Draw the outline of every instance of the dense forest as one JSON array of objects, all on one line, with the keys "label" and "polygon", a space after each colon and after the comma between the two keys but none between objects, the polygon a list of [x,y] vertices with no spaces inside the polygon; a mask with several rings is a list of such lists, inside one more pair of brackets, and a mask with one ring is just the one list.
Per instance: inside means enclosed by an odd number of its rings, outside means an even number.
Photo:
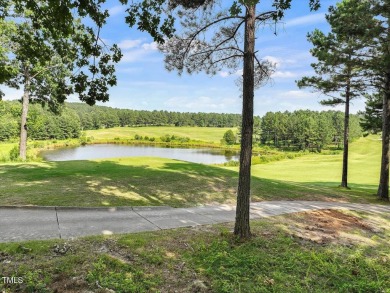
[{"label": "dense forest", "polygon": [[199,113],[186,113],[162,111],[146,111],[138,110],[120,109],[102,106],[94,106],[92,107],[82,103],[66,103],[66,106],[76,112],[80,118],[81,122],[81,129],[86,130],[115,127],[118,126],[161,126],[165,125],[184,126],[213,127],[237,127],[241,122],[241,115],[237,114]]},{"label": "dense forest", "polygon": [[[80,137],[81,131],[81,126],[80,119],[76,112],[70,108],[64,107],[59,114],[55,114],[39,104],[32,104],[29,110],[27,120],[27,125],[29,138],[34,140],[57,139],[61,139],[76,138]],[[21,104],[17,101],[0,101],[0,141],[6,141],[14,138],[18,138],[20,131]]]},{"label": "dense forest", "polygon": [[[319,151],[326,146],[332,144],[340,148],[343,142],[344,124],[344,113],[337,111],[326,111],[320,112],[305,110],[298,110],[293,112],[269,112],[262,118],[261,125],[261,131],[260,140],[262,144],[272,144],[277,147],[298,149],[300,150],[309,149],[313,150],[315,149]],[[351,140],[362,136],[362,130],[360,126],[360,117],[356,115],[350,115],[350,125],[349,136]]]},{"label": "dense forest", "polygon": [[[238,127],[241,120],[241,114],[195,113],[185,113],[162,111],[144,111],[112,108],[103,106],[90,106],[80,103],[66,103],[59,114],[55,114],[39,104],[31,105],[28,116],[28,122],[29,138],[35,140],[78,138],[83,130],[131,126],[161,126],[165,125],[178,126],[221,127]],[[262,144],[273,145],[277,147],[301,150],[309,149],[314,150],[319,150],[331,144],[341,147],[343,136],[343,113],[338,111],[319,112],[306,110],[300,110],[292,112],[269,112],[261,118],[255,116],[255,134],[254,141]],[[17,138],[19,133],[21,106],[18,101],[0,101],[0,141],[5,141]],[[350,137],[353,139],[362,135],[362,131],[359,124],[360,118],[356,115],[351,115]]]}]

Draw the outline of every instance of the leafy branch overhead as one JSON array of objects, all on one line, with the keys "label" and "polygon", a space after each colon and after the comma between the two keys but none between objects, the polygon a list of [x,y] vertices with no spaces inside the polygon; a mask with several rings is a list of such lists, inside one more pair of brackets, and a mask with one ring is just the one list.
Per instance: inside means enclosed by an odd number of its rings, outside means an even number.
[{"label": "leafy branch overhead", "polygon": [[[164,52],[166,68],[170,71],[176,70],[180,75],[184,72],[191,74],[203,71],[209,74],[214,75],[224,68],[228,69],[231,74],[236,72],[242,68],[242,61],[245,54],[243,38],[244,38],[244,28],[247,17],[245,10],[248,6],[260,2],[255,0],[247,1],[233,1],[230,7],[220,8],[224,5],[222,1],[208,0],[171,0],[167,1],[161,0],[156,1],[144,0],[131,5],[128,10],[127,23],[149,33],[159,45],[160,50]],[[256,15],[257,26],[268,22],[275,23],[284,16],[284,11],[291,7],[291,0],[274,0],[268,10]],[[267,82],[275,69],[276,65],[255,55],[255,86],[258,87]],[[308,1],[312,10],[319,9],[319,0]],[[174,33],[178,30],[182,33],[179,35]],[[178,23],[174,23],[175,18],[179,19]],[[121,1],[125,4],[129,1]]]},{"label": "leafy branch overhead", "polygon": [[[37,1],[3,0],[4,4],[0,17],[2,48],[0,52],[1,67],[7,69],[0,72],[0,82],[18,89],[23,82],[26,69],[31,80],[31,98],[43,102],[53,105],[63,102],[69,94],[74,93],[78,94],[81,100],[93,105],[97,101],[108,101],[108,87],[116,85],[116,80],[114,64],[120,61],[121,55],[119,48],[115,45],[108,47],[100,37],[100,30],[108,16],[108,11],[101,11],[100,1],[62,1],[58,3],[51,1]],[[83,24],[79,18],[88,16],[96,26],[94,29]],[[5,27],[13,27],[5,31]],[[73,15],[75,10],[78,15]]]}]

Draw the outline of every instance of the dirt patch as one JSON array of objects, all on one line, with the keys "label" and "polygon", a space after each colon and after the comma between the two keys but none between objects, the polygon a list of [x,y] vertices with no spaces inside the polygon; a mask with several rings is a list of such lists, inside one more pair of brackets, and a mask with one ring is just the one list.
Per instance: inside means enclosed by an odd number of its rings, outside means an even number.
[{"label": "dirt patch", "polygon": [[295,219],[294,224],[289,224],[289,232],[300,239],[307,240],[320,244],[335,243],[348,244],[352,244],[357,241],[362,240],[360,234],[366,235],[367,234],[371,234],[377,232],[370,224],[359,218],[353,215],[347,214],[337,210],[325,210],[313,211],[300,213]]}]

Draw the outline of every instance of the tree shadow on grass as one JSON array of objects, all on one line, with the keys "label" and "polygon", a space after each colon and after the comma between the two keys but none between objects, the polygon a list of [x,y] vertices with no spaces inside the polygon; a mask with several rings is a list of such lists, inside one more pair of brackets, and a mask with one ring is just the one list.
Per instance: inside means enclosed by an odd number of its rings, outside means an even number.
[{"label": "tree shadow on grass", "polygon": [[[0,191],[0,205],[36,205],[69,206],[156,206],[166,205],[176,207],[194,206],[201,204],[235,203],[238,172],[213,166],[180,161],[152,158],[139,158],[135,160],[124,159],[99,161],[81,161],[51,162],[40,164],[20,164],[0,165],[1,180]],[[348,193],[328,187],[322,187],[320,183],[298,183],[264,179],[252,177],[252,201],[271,200],[302,199],[307,200],[341,199],[347,200],[355,196],[359,202],[359,193],[352,191]],[[368,196],[363,191],[361,195]],[[325,183],[329,187],[332,183]]]},{"label": "tree shadow on grass", "polygon": [[188,206],[213,202],[220,203],[235,199],[236,172],[224,170],[219,168],[185,162],[169,163],[175,161],[163,160],[156,160],[160,163],[156,166],[148,164],[147,158],[144,163],[131,165],[124,164],[120,161],[81,161],[53,162],[42,164],[28,164],[6,165],[0,166],[1,178],[2,183],[0,187],[0,204],[62,205],[67,206],[124,206],[155,205]]}]

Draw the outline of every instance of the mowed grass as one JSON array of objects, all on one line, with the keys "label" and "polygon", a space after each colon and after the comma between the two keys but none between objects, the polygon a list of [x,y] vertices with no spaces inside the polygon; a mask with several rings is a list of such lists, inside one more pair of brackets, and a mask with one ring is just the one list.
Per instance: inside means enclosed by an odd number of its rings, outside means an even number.
[{"label": "mowed grass", "polygon": [[[0,205],[85,206],[155,206],[166,205],[176,207],[186,207],[206,204],[235,203],[238,178],[238,167],[211,166],[169,159],[140,157],[141,158],[120,158],[107,160],[29,163],[10,163],[0,165]],[[348,190],[339,187],[341,175],[341,165],[342,155],[309,154],[301,157],[252,166],[253,174],[251,191],[252,201],[273,200],[333,200],[359,202],[377,202],[375,195],[379,172],[380,142],[376,136],[362,138],[351,144],[349,182],[352,189]]]},{"label": "mowed grass", "polygon": [[155,127],[119,127],[107,129],[91,130],[86,131],[87,137],[92,137],[96,140],[111,140],[115,138],[124,139],[133,139],[136,134],[143,137],[148,136],[149,138],[153,137],[157,139],[167,134],[172,136],[173,135],[183,137],[187,137],[193,140],[197,140],[205,142],[214,143],[220,143],[221,139],[222,139],[225,132],[230,129],[235,132],[238,130],[235,128],[227,128],[205,127],[165,127],[163,126],[159,127],[153,126]]},{"label": "mowed grass", "polygon": [[[254,237],[244,242],[240,242],[231,235],[233,224],[228,224],[124,235],[96,236],[73,240],[34,241],[21,243],[0,244],[0,256],[3,264],[0,268],[0,276],[15,276],[23,278],[23,283],[9,284],[0,283],[0,289],[7,293],[16,292],[140,292],[316,292],[389,292],[390,284],[389,274],[390,266],[389,244],[390,238],[390,218],[388,214],[375,214],[348,212],[325,211],[293,214],[252,221],[251,225]],[[322,226],[329,227],[325,232]]]},{"label": "mowed grass", "polygon": [[74,206],[124,206],[155,205],[188,206],[211,202],[223,202],[231,200],[234,196],[236,172],[208,166],[169,159],[141,157],[94,161],[78,161],[20,164],[6,164],[0,165],[0,174],[2,183],[0,187],[0,205],[20,204]]},{"label": "mowed grass", "polygon": [[[0,165],[0,174],[2,182],[0,186],[0,205],[96,206],[137,206],[150,205],[154,206],[165,205],[180,207],[217,203],[235,203],[237,180],[237,171],[223,169],[218,167],[167,159],[141,157],[94,161],[77,161],[42,163],[16,164],[6,164]],[[307,194],[302,192],[299,188],[281,183],[276,185],[274,181],[253,178],[252,192],[255,200],[272,199],[305,198]]]},{"label": "mowed grass", "polygon": [[[342,165],[342,153],[334,155],[328,154],[311,154],[300,157],[293,160],[284,160],[261,165],[257,165],[253,166],[252,171],[253,176],[266,179],[287,181],[302,186],[320,188],[332,188],[336,187],[341,183]],[[379,180],[381,148],[381,142],[378,136],[370,136],[368,137],[359,139],[350,144],[348,180],[352,190],[370,193],[375,193]]]},{"label": "mowed grass", "polygon": [[[0,187],[0,205],[90,206],[141,206],[150,205],[154,206],[165,205],[176,207],[183,207],[207,204],[226,203],[235,204],[238,173],[237,169],[231,170],[218,167],[167,159],[142,157],[140,158],[128,158],[94,161],[77,161],[42,163],[16,164],[6,164],[0,165],[0,176],[2,183]],[[372,189],[366,190],[366,184],[359,185],[355,182],[356,188],[349,190],[339,189],[336,184],[328,186],[326,182],[314,187],[294,182],[285,182],[281,180],[259,178],[253,176],[251,192],[253,201],[302,199],[309,200],[336,200],[360,202],[376,202],[376,198],[372,194]]]}]

